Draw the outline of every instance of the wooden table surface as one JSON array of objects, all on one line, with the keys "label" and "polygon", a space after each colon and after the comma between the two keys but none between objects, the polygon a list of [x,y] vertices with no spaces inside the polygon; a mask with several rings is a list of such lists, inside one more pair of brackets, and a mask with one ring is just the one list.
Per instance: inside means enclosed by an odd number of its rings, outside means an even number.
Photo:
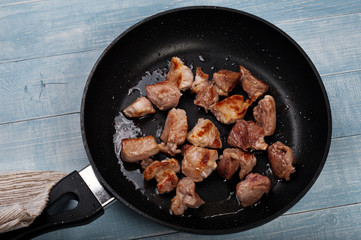
[{"label": "wooden table surface", "polygon": [[320,73],[331,104],[333,125],[331,148],[324,169],[314,185],[301,201],[280,217],[262,226],[241,233],[216,236],[196,235],[180,232],[164,227],[142,217],[118,202],[106,209],[104,215],[88,225],[66,229],[43,235],[35,239],[215,239],[361,239],[361,152],[361,0],[328,0],[291,0],[287,1],[275,0],[206,0],[147,0],[139,1],[121,0],[1,0],[0,5],[0,171],[27,170],[55,170],[69,172],[81,169],[89,165],[82,142],[80,126],[80,104],[85,82],[96,60],[111,41],[128,28],[139,21],[158,12],[184,6],[201,5],[215,5],[239,9],[258,16],[276,25],[296,40],[309,56]]}]

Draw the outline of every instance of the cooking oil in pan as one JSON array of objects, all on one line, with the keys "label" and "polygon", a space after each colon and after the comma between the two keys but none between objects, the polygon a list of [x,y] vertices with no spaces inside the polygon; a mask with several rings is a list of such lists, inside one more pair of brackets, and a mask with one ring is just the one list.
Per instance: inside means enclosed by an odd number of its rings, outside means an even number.
[{"label": "cooking oil in pan", "polygon": [[133,92],[140,92],[138,93],[142,96],[144,96],[146,95],[145,88],[146,85],[154,84],[155,83],[160,82],[166,79],[166,73],[168,72],[168,68],[156,68],[156,69],[152,71],[153,72],[147,71],[142,77],[140,81],[134,86],[129,89],[128,94],[129,95],[133,94]]}]

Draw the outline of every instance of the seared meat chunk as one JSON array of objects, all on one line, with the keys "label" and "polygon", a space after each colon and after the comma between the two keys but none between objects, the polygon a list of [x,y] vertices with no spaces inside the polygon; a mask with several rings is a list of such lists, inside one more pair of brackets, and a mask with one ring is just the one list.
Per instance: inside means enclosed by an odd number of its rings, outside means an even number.
[{"label": "seared meat chunk", "polygon": [[239,120],[236,123],[231,130],[231,131],[228,137],[227,142],[230,146],[238,147],[246,151],[249,149],[262,150],[266,150],[268,146],[266,142],[264,140],[264,129],[252,121]]},{"label": "seared meat chunk", "polygon": [[241,180],[250,173],[257,162],[257,160],[254,154],[249,152],[243,152],[243,153],[240,159],[240,166],[239,177]]},{"label": "seared meat chunk", "polygon": [[239,179],[241,179],[242,180],[247,174],[251,172],[254,166],[256,166],[257,162],[256,156],[252,153],[248,152],[243,152],[243,156],[242,154],[240,165],[238,165],[242,168],[239,171]]},{"label": "seared meat chunk", "polygon": [[248,125],[246,121],[240,120],[241,121],[237,121],[235,125],[232,128],[227,139],[227,143],[231,146],[242,148],[244,151],[248,151],[247,150],[250,146],[248,139],[248,131],[247,127]]},{"label": "seared meat chunk", "polygon": [[239,81],[241,76],[240,73],[231,71],[229,70],[223,70],[223,69],[213,74],[213,81],[218,90],[219,88],[218,94],[220,95],[227,96],[229,92],[233,90]]},{"label": "seared meat chunk", "polygon": [[292,149],[284,144],[278,141],[277,142],[273,144],[268,148],[267,152],[272,171],[277,178],[283,178],[287,181],[291,180],[290,179],[290,174],[294,173],[295,172],[295,168],[293,166],[296,162]]},{"label": "seared meat chunk", "polygon": [[267,195],[270,190],[271,186],[270,180],[265,176],[261,175],[257,173],[249,173],[251,174],[247,175],[246,179],[238,183],[236,187],[236,192],[237,196],[241,203],[242,207],[247,207],[252,205],[256,203],[261,199],[262,195],[266,193]]},{"label": "seared meat chunk", "polygon": [[207,85],[208,81],[209,75],[204,73],[199,66],[198,68],[197,66],[196,70],[196,74],[195,79],[190,89],[193,93],[198,93],[203,87]]},{"label": "seared meat chunk", "polygon": [[177,149],[177,145],[180,145],[184,143],[187,135],[188,127],[186,112],[182,109],[173,108],[169,112],[166,119],[165,125],[160,138],[163,142],[159,146],[161,151],[173,157],[175,154],[181,153],[181,150]]},{"label": "seared meat chunk", "polygon": [[200,182],[204,179],[208,177],[217,166],[216,161],[218,158],[218,152],[215,150],[208,149],[186,144],[183,148],[183,152],[184,158],[182,161],[182,173],[188,177],[189,177],[195,182]]},{"label": "seared meat chunk", "polygon": [[147,96],[154,105],[161,110],[165,110],[176,107],[182,94],[179,90],[185,90],[191,87],[193,82],[193,74],[190,68],[184,65],[180,58],[176,57],[173,57],[170,65],[170,69],[165,80],[161,82],[150,85],[145,86]]},{"label": "seared meat chunk", "polygon": [[203,204],[205,203],[199,196],[195,191],[195,184],[192,180],[191,178],[185,177],[179,181],[177,186],[176,189],[176,196],[170,201],[172,201],[170,209],[173,214],[176,215],[182,215],[187,208],[197,208]]},{"label": "seared meat chunk", "polygon": [[203,147],[218,148],[222,148],[222,143],[220,139],[220,134],[216,126],[208,119],[199,118],[196,125],[190,132],[187,133],[187,140],[191,143],[196,146]]},{"label": "seared meat chunk", "polygon": [[227,148],[223,151],[223,155],[220,156],[220,161],[218,161],[217,168],[217,173],[223,178],[229,180],[237,170],[241,167],[239,174],[241,180],[242,179],[251,171],[256,164],[256,157],[251,153],[245,152],[240,149],[234,148]]},{"label": "seared meat chunk", "polygon": [[217,173],[223,178],[227,180],[229,180],[239,168],[240,164],[240,153],[244,151],[234,148],[226,148],[223,152],[223,154],[218,158],[220,159],[217,164]]},{"label": "seared meat chunk", "polygon": [[207,82],[203,87],[196,95],[196,99],[194,100],[194,104],[200,106],[204,108],[207,113],[210,106],[218,102],[219,98],[217,91],[213,84],[211,82]]},{"label": "seared meat chunk", "polygon": [[121,143],[122,147],[121,152],[121,159],[125,162],[136,162],[145,159],[158,153],[159,152],[159,148],[153,136],[145,136],[147,137],[143,137],[131,139],[122,139]]},{"label": "seared meat chunk", "polygon": [[157,108],[161,110],[165,110],[176,107],[182,94],[181,93],[176,85],[172,83],[168,80],[164,80],[164,81],[146,86],[145,88],[147,97]]},{"label": "seared meat chunk", "polygon": [[202,72],[201,68],[198,67],[196,71],[196,75],[195,80],[192,85],[191,90],[192,92],[196,93],[196,98],[194,102],[194,104],[195,104],[204,108],[206,112],[207,112],[210,106],[215,103],[218,102],[219,99],[217,90],[212,83],[212,82],[208,81],[208,79],[209,75]]},{"label": "seared meat chunk", "polygon": [[268,91],[269,87],[268,85],[251,74],[249,70],[242,66],[240,66],[241,78],[241,84],[243,89],[248,95],[248,96],[251,100],[253,102]]},{"label": "seared meat chunk", "polygon": [[183,91],[190,88],[192,85],[194,76],[193,75],[192,71],[189,67],[185,66],[181,59],[177,57],[173,57],[171,60],[169,72],[168,71],[166,79],[176,85],[178,89]]},{"label": "seared meat chunk", "polygon": [[128,117],[141,117],[146,115],[155,113],[155,109],[153,107],[151,103],[147,98],[142,96],[137,99],[131,104],[126,108],[123,110],[124,114]]},{"label": "seared meat chunk", "polygon": [[261,126],[264,130],[265,132],[265,136],[271,136],[274,132],[276,128],[276,113],[275,102],[273,97],[269,95],[266,95],[263,99],[259,101],[257,106],[253,109],[253,115],[255,119],[257,124]]},{"label": "seared meat chunk", "polygon": [[246,113],[249,106],[250,106],[250,102],[248,100],[244,102],[243,96],[239,95],[232,95],[232,96],[210,106],[210,110],[216,117],[219,121],[225,124],[229,124],[233,123],[238,120],[242,119]]},{"label": "seared meat chunk", "polygon": [[177,160],[173,158],[171,159],[164,160],[160,162],[159,161],[155,161],[146,168],[143,173],[144,177],[145,180],[148,181],[153,178],[155,178],[158,183],[157,186],[158,191],[160,194],[173,191],[176,187],[178,182],[178,178],[176,174],[176,173],[180,171],[180,166]]}]

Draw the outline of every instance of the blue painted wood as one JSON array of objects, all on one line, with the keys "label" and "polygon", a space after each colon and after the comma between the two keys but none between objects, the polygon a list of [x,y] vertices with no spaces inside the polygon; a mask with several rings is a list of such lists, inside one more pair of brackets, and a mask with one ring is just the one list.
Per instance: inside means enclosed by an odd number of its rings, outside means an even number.
[{"label": "blue painted wood", "polygon": [[133,24],[157,12],[183,6],[198,5],[219,5],[243,10],[259,16],[277,25],[298,42],[314,62],[321,75],[329,96],[333,117],[333,138],[329,156],[323,171],[313,187],[300,202],[278,219],[258,228],[246,232],[221,236],[202,236],[176,232],[145,219],[119,203],[110,206],[101,218],[88,225],[47,234],[36,239],[130,239],[134,238],[181,239],[358,239],[361,231],[360,221],[361,193],[360,186],[361,154],[359,148],[361,141],[361,101],[359,97],[361,90],[361,1],[292,0],[288,1],[276,0],[267,1],[225,0],[177,0],[123,1],[111,0],[105,1],[91,0],[81,1],[59,0],[2,0],[0,5],[0,171],[23,170],[55,170],[67,172],[85,167],[88,162],[82,143],[79,119],[80,101],[85,81],[95,61],[107,45],[118,35]]},{"label": "blue painted wood", "polygon": [[288,211],[291,213],[302,212],[304,211],[327,208],[334,206],[357,204],[361,203],[361,190],[358,186],[360,185],[361,178],[359,173],[361,172],[361,150],[357,147],[361,142],[361,135],[354,136],[351,136],[339,138],[334,138],[332,141],[330,151],[325,165],[319,177],[312,188],[301,201]]},{"label": "blue painted wood", "polygon": [[0,161],[2,168],[0,171],[43,170],[51,170],[51,169],[68,173],[74,170],[80,170],[89,164],[83,145],[80,128],[80,114],[73,114],[28,121],[24,121],[10,124],[0,125]]},{"label": "blue painted wood", "polygon": [[0,94],[1,98],[0,111],[0,123],[4,123],[36,118],[50,116],[79,112],[84,87],[89,73],[102,51],[98,50],[42,58],[38,58],[24,61],[6,63],[0,64]]},{"label": "blue painted wood", "polygon": [[[79,114],[70,114],[67,115],[20,122],[10,124],[0,125],[0,163],[5,166],[7,171],[26,170],[52,170],[63,171],[68,173],[74,170],[80,170],[89,164],[84,149],[81,136]],[[361,135],[333,139],[326,164],[312,191],[308,193],[303,201],[306,203],[291,210],[293,212],[323,208],[335,206],[337,204],[341,205],[350,204],[361,202],[361,188],[358,187],[359,181],[358,173],[361,172],[361,149],[354,147],[361,145]],[[342,164],[340,164],[340,159],[344,159]]]},{"label": "blue painted wood", "polygon": [[[0,123],[10,122],[74,112],[78,112],[80,108],[80,101],[85,81],[93,65],[103,49],[43,58],[39,58],[23,61],[0,64],[0,93],[2,100],[0,107]],[[309,22],[301,21],[284,23],[279,26],[296,39],[310,56],[314,62],[322,76],[325,76],[339,72],[348,72],[360,69],[361,50],[358,46],[359,31],[352,31],[359,29],[361,24],[358,13],[349,15],[343,15],[330,18],[313,20]],[[337,126],[333,136],[337,137],[342,136],[345,130],[344,126]],[[359,123],[354,121],[351,125],[347,123],[348,131],[359,130]],[[339,88],[348,94],[348,88],[357,89],[357,86],[339,84]],[[359,105],[349,105],[351,113],[357,113]],[[323,77],[326,87],[332,91],[333,85],[328,86],[327,78]],[[28,52],[43,52],[29,47]],[[327,21],[332,21],[332,29],[327,27]],[[77,35],[68,35],[69,39],[77,38]],[[358,95],[354,90],[350,95],[354,97]],[[336,104],[341,100],[335,99]],[[347,119],[351,116],[344,115]],[[0,45],[6,41],[0,41]],[[7,48],[3,46],[0,50]],[[339,35],[334,34],[335,30]],[[42,45],[47,46],[43,41]],[[297,28],[292,27],[297,24]],[[353,78],[359,76],[355,74]],[[63,102],[60,106],[59,101]]]},{"label": "blue painted wood", "polygon": [[71,228],[45,234],[36,238],[38,240],[46,240],[50,239],[54,240],[71,239],[123,239],[133,239],[146,238],[151,236],[166,235],[171,233],[175,233],[175,231],[160,225],[142,217],[119,202],[117,202],[105,210],[105,214],[95,221],[87,225],[78,227]]},{"label": "blue painted wood", "polygon": [[292,37],[307,53],[315,64],[319,72],[326,75],[353,71],[361,69],[361,52],[359,47],[360,39],[359,33],[361,32],[361,13],[356,13],[354,14],[335,16],[307,21],[303,21],[277,24],[278,26]]},{"label": "blue painted wood", "polygon": [[361,133],[361,123],[360,119],[361,109],[361,100],[360,96],[361,90],[361,71],[346,72],[348,73],[324,76],[322,77],[330,102],[332,114],[333,124],[333,137],[341,137],[359,134]]},{"label": "blue painted wood", "polygon": [[234,239],[254,240],[261,239],[267,240],[290,239],[294,240],[313,239],[347,239],[351,240],[358,239],[361,233],[361,229],[354,225],[358,225],[361,220],[360,216],[361,206],[360,204],[352,206],[346,206],[338,208],[328,209],[297,214],[284,215],[260,228],[253,229],[242,233],[218,236],[205,236],[183,233],[179,233],[153,237],[147,239],[159,239],[176,240],[180,239],[211,240]]},{"label": "blue painted wood", "polygon": [[[7,171],[26,170],[53,170],[69,172],[75,169],[80,170],[88,164],[87,158],[83,149],[79,123],[79,113],[67,115],[0,125],[0,164],[7,167]],[[361,191],[359,187],[361,166],[360,148],[355,147],[361,145],[361,135],[333,139],[329,156],[322,172],[315,184],[302,200],[285,214],[296,214],[347,205],[361,204]],[[126,238],[156,235],[172,232],[171,230],[145,219],[119,203],[110,207],[102,217],[92,224],[79,228],[74,228],[50,234],[41,239],[60,239],[59,234],[66,240],[70,235],[75,239],[81,239],[85,236],[101,235],[108,231],[117,234],[116,237],[126,236]],[[123,233],[116,232],[116,228],[131,229]],[[111,226],[104,227],[105,223],[111,223]]]},{"label": "blue painted wood", "polygon": [[[81,99],[83,93],[83,89],[89,73],[96,60],[101,53],[98,49],[94,51],[83,52],[17,62],[6,63],[0,64],[0,94],[1,98],[0,111],[0,124],[22,121],[30,119],[74,113],[80,111]],[[361,100],[358,95],[361,90],[360,82],[361,78],[360,71],[353,71],[340,74],[322,75],[322,79],[327,91],[331,105],[333,120],[333,137],[339,137],[361,133],[361,121],[349,121],[349,119],[356,118],[361,116]],[[320,62],[315,61],[316,65]]]},{"label": "blue painted wood", "polygon": [[156,0],[150,1],[120,1],[114,0],[105,2],[96,0],[82,1],[73,1],[69,0],[63,1],[56,0],[46,1],[11,1],[0,2],[0,35],[2,39],[0,46],[0,62],[42,57],[67,53],[91,50],[97,48],[105,48],[115,37],[135,23],[155,13],[179,7],[197,5],[214,5],[230,7],[246,11],[264,18],[276,24],[335,15],[341,15],[360,12],[361,6],[360,1],[348,1],[340,0],[331,2],[327,1],[280,1],[235,1],[218,0],[210,1],[175,1]]}]

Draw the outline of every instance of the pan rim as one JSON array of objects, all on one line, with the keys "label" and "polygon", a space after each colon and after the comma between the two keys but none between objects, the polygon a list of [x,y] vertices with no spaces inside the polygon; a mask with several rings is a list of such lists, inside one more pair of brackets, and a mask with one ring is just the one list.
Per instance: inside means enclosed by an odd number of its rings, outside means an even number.
[{"label": "pan rim", "polygon": [[[285,213],[287,211],[303,198],[313,185],[319,176],[324,166],[330,149],[332,133],[332,118],[331,109],[327,93],[321,78],[316,68],[311,60],[304,50],[300,47],[298,43],[282,30],[273,24],[255,15],[239,10],[231,8],[215,6],[190,6],[186,7],[176,8],[154,14],[138,22],[123,32],[110,43],[99,57],[90,72],[84,88],[81,104],[80,120],[83,143],[88,159],[100,183],[115,197],[129,208],[141,215],[155,222],[172,229],[199,234],[226,234],[244,231],[250,229],[257,227],[273,220]],[[91,81],[99,65],[103,59],[113,47],[117,43],[125,36],[134,29],[152,20],[162,16],[189,10],[217,10],[239,14],[251,18],[264,24],[276,31],[280,34],[300,52],[311,68],[317,80],[321,90],[326,108],[328,124],[328,128],[324,152],[322,159],[314,175],[311,180],[299,194],[299,195],[282,208],[281,210],[252,224],[226,229],[197,229],[180,226],[161,220],[143,212],[122,198],[107,182],[100,173],[91,155],[89,146],[87,140],[85,126],[85,116],[84,116],[87,94]]]}]

